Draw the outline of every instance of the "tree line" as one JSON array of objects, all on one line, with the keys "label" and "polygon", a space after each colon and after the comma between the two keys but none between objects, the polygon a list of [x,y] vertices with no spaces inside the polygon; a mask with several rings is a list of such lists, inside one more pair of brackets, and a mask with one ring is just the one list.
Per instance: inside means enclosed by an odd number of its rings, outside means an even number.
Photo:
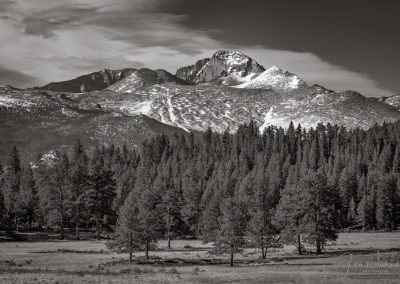
[{"label": "tree line", "polygon": [[136,250],[144,250],[147,257],[160,238],[174,239],[191,236],[215,243],[214,253],[229,253],[233,264],[234,255],[246,247],[258,247],[262,258],[266,257],[268,248],[285,244],[295,244],[299,254],[304,252],[304,243],[315,245],[316,254],[321,252],[327,241],[335,240],[340,229],[395,230],[400,223],[400,123],[376,125],[367,130],[319,124],[316,128],[304,129],[291,123],[287,129],[268,126],[261,133],[256,123],[252,122],[240,126],[235,134],[214,132],[210,129],[200,134],[159,135],[144,141],[139,149],[113,146],[97,148],[89,154],[78,140],[71,154],[57,152],[40,156],[31,165],[21,166],[18,150],[13,147],[4,166],[0,166],[0,211],[3,227],[17,229],[23,227],[59,228],[62,237],[66,227],[75,229],[76,238],[83,228],[95,230],[97,235],[106,230],[114,232],[114,239],[108,244],[113,249],[132,253]]}]

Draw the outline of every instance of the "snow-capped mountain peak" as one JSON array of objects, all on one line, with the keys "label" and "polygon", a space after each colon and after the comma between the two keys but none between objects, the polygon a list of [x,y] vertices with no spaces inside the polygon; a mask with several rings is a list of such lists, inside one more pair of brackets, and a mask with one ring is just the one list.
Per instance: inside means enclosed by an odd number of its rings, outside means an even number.
[{"label": "snow-capped mountain peak", "polygon": [[223,61],[227,66],[231,68],[235,66],[239,66],[246,63],[249,60],[253,60],[243,53],[239,51],[229,50],[228,51],[222,50],[218,50],[217,52],[213,54],[212,59],[217,60]]},{"label": "snow-capped mountain peak", "polygon": [[241,52],[233,50],[219,50],[210,57],[199,61],[193,65],[181,68],[177,70],[176,76],[188,82],[193,83],[217,82],[223,85],[235,85],[248,81],[248,76],[255,77],[255,75],[261,74],[265,69],[257,62],[248,56]]},{"label": "snow-capped mountain peak", "polygon": [[272,66],[256,77],[254,79],[234,87],[240,88],[253,89],[263,89],[286,90],[290,90],[297,89],[303,87],[307,87],[311,86],[296,75],[291,73],[276,66]]}]

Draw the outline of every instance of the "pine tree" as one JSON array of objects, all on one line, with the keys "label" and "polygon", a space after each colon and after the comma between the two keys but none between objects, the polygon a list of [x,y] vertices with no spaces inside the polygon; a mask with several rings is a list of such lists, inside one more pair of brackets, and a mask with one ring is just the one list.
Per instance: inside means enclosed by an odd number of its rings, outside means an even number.
[{"label": "pine tree", "polygon": [[397,189],[395,193],[394,208],[394,213],[395,223],[396,229],[399,225],[400,227],[400,177],[397,177]]},{"label": "pine tree", "polygon": [[36,186],[36,183],[33,176],[32,168],[29,166],[24,169],[22,174],[20,188],[18,196],[18,203],[17,201],[19,219],[24,222],[28,223],[31,229],[35,220],[36,220],[39,213],[39,198]]},{"label": "pine tree", "polygon": [[19,152],[16,146],[14,146],[8,156],[7,163],[5,168],[3,188],[4,200],[6,211],[6,221],[9,228],[14,226],[17,231],[18,229],[17,201],[20,185],[21,172],[20,157]]},{"label": "pine tree", "polygon": [[366,179],[363,196],[358,205],[357,212],[362,226],[364,231],[375,228],[376,226],[376,196],[380,182],[380,175],[377,170],[369,169]]},{"label": "pine tree", "polygon": [[306,237],[306,241],[316,245],[316,253],[320,254],[323,246],[327,240],[334,240],[337,238],[335,225],[336,225],[334,205],[332,195],[332,188],[328,185],[326,175],[320,170],[317,172],[311,172],[304,178],[302,185],[305,197],[305,214],[303,217],[303,222],[305,223],[304,230]]},{"label": "pine tree", "polygon": [[285,244],[292,244],[296,246],[299,255],[303,254],[302,235],[305,233],[304,228],[305,224],[303,219],[306,213],[306,207],[308,206],[302,188],[297,184],[291,184],[286,186],[283,190],[273,218],[273,224],[280,232],[281,241]]},{"label": "pine tree", "polygon": [[119,216],[115,230],[115,238],[111,241],[106,243],[108,248],[118,252],[129,252],[129,262],[132,263],[133,259],[133,251],[141,249],[140,237],[140,233],[141,229],[140,227],[139,212],[133,192],[131,191],[120,210],[118,216]]},{"label": "pine tree", "polygon": [[378,189],[376,201],[376,215],[377,225],[379,229],[390,230],[395,230],[395,224],[396,220],[395,215],[395,205],[397,185],[397,181],[396,177],[392,174],[388,174],[381,177],[381,181],[378,186]]},{"label": "pine tree", "polygon": [[155,190],[159,190],[162,195],[162,207],[164,214],[164,220],[166,227],[165,227],[168,240],[168,248],[171,248],[171,239],[177,234],[179,229],[177,225],[182,225],[180,221],[181,200],[181,196],[179,191],[174,185],[172,181],[172,171],[171,164],[167,162],[167,165],[162,165],[164,169],[159,169],[159,173],[155,182],[154,181],[154,186]]},{"label": "pine tree", "polygon": [[0,228],[2,228],[5,224],[5,217],[6,209],[4,201],[3,189],[4,177],[3,167],[0,161]]},{"label": "pine tree", "polygon": [[54,221],[59,224],[60,228],[60,238],[63,239],[65,238],[65,225],[71,208],[70,203],[70,183],[69,179],[70,173],[70,166],[68,158],[64,153],[62,157],[55,161],[55,163],[52,167],[48,169],[50,171],[49,176],[49,180],[47,181],[46,200],[47,211],[50,217],[50,221]]},{"label": "pine tree", "polygon": [[163,231],[165,227],[163,215],[161,210],[162,208],[162,202],[158,193],[150,188],[146,188],[141,192],[138,204],[138,208],[139,210],[138,214],[140,222],[141,229],[140,234],[140,241],[144,244],[145,254],[146,258],[149,259],[149,251],[157,242],[163,235]]},{"label": "pine tree", "polygon": [[357,215],[357,209],[356,204],[353,197],[351,199],[348,206],[347,220],[347,224],[352,225],[356,222],[358,216]]},{"label": "pine tree", "polygon": [[346,227],[347,225],[351,225],[347,221],[349,215],[353,214],[351,211],[349,214],[349,206],[351,200],[357,198],[357,191],[358,185],[357,178],[357,174],[355,169],[354,160],[351,161],[343,170],[340,176],[339,183],[340,203],[340,207],[342,216],[341,221],[341,226]]},{"label": "pine tree", "polygon": [[88,159],[84,150],[84,148],[79,140],[75,143],[73,154],[69,180],[70,182],[70,192],[69,197],[71,213],[71,220],[75,225],[75,235],[76,239],[80,238],[79,228],[81,223],[88,220],[89,216],[88,199],[88,192],[90,188],[90,182],[87,165],[88,165]]},{"label": "pine tree", "polygon": [[268,186],[269,182],[266,176],[262,160],[259,160],[254,170],[256,173],[255,177],[251,177],[253,187],[249,196],[243,199],[240,197],[241,202],[245,201],[250,215],[247,228],[247,233],[249,245],[261,249],[261,255],[264,260],[266,257],[268,248],[276,247],[278,244],[276,237],[278,232],[272,222],[272,219],[274,215],[275,203],[274,192],[272,192]]},{"label": "pine tree", "polygon": [[257,247],[261,249],[261,255],[264,260],[267,254],[268,248],[276,247],[278,244],[276,237],[277,233],[277,229],[273,225],[272,223],[273,209],[263,208],[260,205],[255,212],[253,212],[247,228],[249,239],[250,245],[253,247]]},{"label": "pine tree", "polygon": [[221,254],[228,253],[230,256],[230,266],[234,266],[234,255],[242,251],[242,249],[245,244],[245,240],[244,236],[246,229],[246,224],[244,215],[241,207],[240,202],[231,197],[226,199],[222,207],[222,211],[221,226],[214,244],[216,253]]},{"label": "pine tree", "polygon": [[113,201],[115,197],[115,189],[116,185],[115,180],[111,171],[105,167],[103,159],[100,157],[94,157],[91,163],[90,180],[91,182],[90,187],[87,193],[87,205],[93,218],[95,222],[96,228],[96,235],[98,239],[100,236],[100,230],[102,226],[110,227],[114,222],[115,217],[115,213],[112,206]]},{"label": "pine tree", "polygon": [[183,205],[181,211],[182,217],[186,224],[190,229],[192,235],[195,236],[199,231],[199,226],[201,215],[201,211],[200,206],[202,195],[202,191],[198,188],[199,180],[199,174],[194,161],[188,165],[188,167],[182,177],[182,185]]}]

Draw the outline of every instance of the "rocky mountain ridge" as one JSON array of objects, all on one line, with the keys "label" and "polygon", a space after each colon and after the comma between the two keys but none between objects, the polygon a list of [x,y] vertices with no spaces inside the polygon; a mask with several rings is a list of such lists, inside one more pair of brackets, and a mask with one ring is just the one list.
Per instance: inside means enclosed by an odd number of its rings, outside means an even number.
[{"label": "rocky mountain ridge", "polygon": [[[192,130],[203,131],[209,127],[221,132],[227,130],[234,132],[240,124],[253,120],[263,129],[267,126],[287,127],[291,121],[304,127],[314,127],[319,123],[328,123],[342,125],[348,128],[367,128],[377,123],[392,122],[400,119],[400,95],[395,95],[388,98],[367,98],[354,91],[337,93],[321,86],[307,83],[297,75],[274,66],[266,69],[249,57],[240,52],[230,51],[219,51],[210,58],[199,61],[193,65],[179,69],[176,76],[162,69],[153,70],[145,68],[95,72],[72,80],[51,84],[46,88],[17,89],[10,86],[0,87],[0,153],[0,161],[5,150],[15,144],[27,149],[31,154],[59,148],[70,148],[77,137],[93,147],[113,143],[120,145],[126,143],[132,147],[138,144],[144,139],[158,133],[188,132]],[[85,88],[78,88],[83,81]]]},{"label": "rocky mountain ridge", "polygon": [[70,92],[75,93],[95,91],[104,89],[124,78],[136,70],[132,68],[124,68],[126,69],[116,70],[104,69],[99,71],[84,75],[78,77],[70,80],[58,82],[53,82],[39,88],[46,91],[63,92]]}]

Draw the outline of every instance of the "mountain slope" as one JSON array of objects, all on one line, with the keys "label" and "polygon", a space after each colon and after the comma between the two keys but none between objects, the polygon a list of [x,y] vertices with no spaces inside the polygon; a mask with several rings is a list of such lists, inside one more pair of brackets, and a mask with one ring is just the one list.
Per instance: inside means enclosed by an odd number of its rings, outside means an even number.
[{"label": "mountain slope", "polygon": [[91,147],[109,143],[136,145],[145,138],[158,133],[186,132],[191,130],[202,131],[210,127],[221,132],[227,129],[233,133],[240,124],[253,120],[263,129],[269,125],[287,127],[291,121],[304,127],[314,127],[319,123],[328,123],[342,125],[348,128],[367,128],[377,123],[392,122],[400,119],[400,95],[387,98],[367,98],[354,91],[348,91],[339,93],[305,82],[297,75],[273,66],[266,70],[254,60],[240,52],[230,51],[218,51],[209,59],[202,60],[191,66],[178,69],[176,77],[164,70],[152,70],[145,68],[130,71],[112,85],[102,88],[112,81],[95,86],[101,90],[84,92],[56,92],[33,89],[22,90],[10,87],[0,87],[0,161],[5,153],[14,143],[28,150],[31,158],[35,153],[47,151],[57,148],[70,148],[78,137]]},{"label": "mountain slope", "polygon": [[153,118],[163,123],[178,127],[184,130],[204,130],[210,127],[217,131],[224,131],[229,128],[231,132],[235,131],[239,125],[252,119],[257,121],[259,125],[272,125],[287,127],[292,120],[295,124],[301,123],[305,127],[316,126],[319,122],[343,125],[349,128],[358,127],[367,128],[376,123],[383,123],[383,121],[394,121],[400,118],[400,112],[393,107],[367,98],[356,92],[349,91],[341,93],[335,93],[316,86],[311,86],[315,92],[291,92],[283,93],[268,89],[246,89],[227,87],[210,84],[188,85],[155,84],[157,85],[139,87],[129,93],[125,93],[109,91],[101,91],[82,94],[77,94],[74,99],[78,101],[83,106],[97,103],[103,110],[116,111],[129,115],[143,114]]},{"label": "mountain slope", "polygon": [[118,70],[114,70],[104,69],[100,71],[81,76],[71,80],[59,82],[53,82],[39,88],[48,91],[63,92],[70,92],[75,93],[91,91],[102,90],[124,78],[136,70],[128,68],[126,69]]},{"label": "mountain slope", "polygon": [[114,144],[132,147],[140,144],[142,140],[156,134],[165,133],[171,134],[182,130],[159,122],[140,113],[127,115],[123,113],[104,110],[94,103],[82,104],[75,100],[72,93],[67,94],[47,92],[40,90],[24,90],[12,89],[2,87],[0,91],[0,160],[4,161],[7,152],[14,144],[19,147],[28,161],[33,161],[38,153],[46,153],[54,149],[71,150],[78,137],[90,150],[97,146]]}]

